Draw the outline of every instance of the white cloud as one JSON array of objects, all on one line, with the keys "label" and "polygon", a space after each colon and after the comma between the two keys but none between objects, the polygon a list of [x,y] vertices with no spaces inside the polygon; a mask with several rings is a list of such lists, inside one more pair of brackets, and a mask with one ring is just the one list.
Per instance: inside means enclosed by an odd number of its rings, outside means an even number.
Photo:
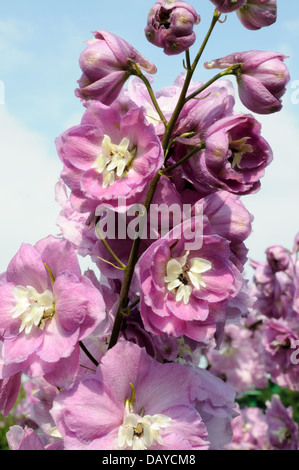
[{"label": "white cloud", "polygon": [[61,168],[61,162],[53,149],[53,145],[45,137],[27,129],[15,118],[8,113],[4,105],[0,105],[0,148],[1,162],[0,185],[0,217],[1,223],[0,272],[5,271],[8,263],[18,250],[22,242],[34,244],[40,239],[51,234],[56,235],[59,231],[55,223],[60,208],[55,201],[54,186],[58,179]]}]

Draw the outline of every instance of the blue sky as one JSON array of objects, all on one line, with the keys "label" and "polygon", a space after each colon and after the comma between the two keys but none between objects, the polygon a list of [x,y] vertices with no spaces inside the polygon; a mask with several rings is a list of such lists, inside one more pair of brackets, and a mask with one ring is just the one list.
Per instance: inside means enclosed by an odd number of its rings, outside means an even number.
[{"label": "blue sky", "polygon": [[[84,4],[76,0],[16,0],[1,4],[0,32],[0,155],[2,164],[0,176],[1,216],[0,272],[4,271],[9,261],[24,241],[32,244],[49,234],[58,234],[58,227],[54,224],[60,209],[54,199],[54,185],[59,176],[61,165],[56,153],[54,142],[56,136],[80,120],[83,110],[80,100],[74,96],[77,81],[81,74],[77,59],[85,46],[83,42],[92,37],[91,30],[104,29],[123,37],[157,66],[158,71],[154,85],[155,89],[170,85],[182,70],[182,56],[167,57],[161,50],[148,43],[143,33],[148,12],[154,2],[150,0],[115,0],[111,3],[103,0],[90,0]],[[224,24],[218,24],[203,56],[203,61],[214,59],[233,52],[254,49],[280,52],[290,56],[286,62],[291,72],[291,81],[284,99],[284,107],[280,113],[269,116],[256,116],[263,126],[263,134],[273,148],[274,159],[262,181],[262,188],[258,194],[241,198],[249,211],[254,215],[253,232],[247,242],[251,258],[263,260],[266,247],[277,242],[290,247],[295,233],[299,232],[299,153],[297,143],[299,132],[299,6],[298,0],[278,0],[278,19],[276,24],[256,32],[246,30],[238,20],[235,13],[230,14]],[[196,28],[197,42],[191,49],[191,55],[195,53],[206,33],[214,8],[210,0],[198,0],[190,2],[201,16],[202,21]],[[206,71],[200,63],[194,79],[205,80],[211,77],[211,71]],[[245,109],[238,105],[241,112]]]}]

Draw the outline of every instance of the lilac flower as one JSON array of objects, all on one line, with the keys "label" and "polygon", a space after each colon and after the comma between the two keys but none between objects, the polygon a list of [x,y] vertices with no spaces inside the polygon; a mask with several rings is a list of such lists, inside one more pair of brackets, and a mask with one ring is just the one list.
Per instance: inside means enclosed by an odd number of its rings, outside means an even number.
[{"label": "lilac flower", "polygon": [[294,307],[293,302],[296,298],[295,293],[295,286],[292,277],[287,273],[283,271],[274,272],[268,262],[264,263],[251,261],[251,264],[254,269],[254,274],[255,296],[256,298],[254,306],[261,314],[271,318],[285,318],[293,315],[292,311]]},{"label": "lilac flower", "polygon": [[80,87],[75,90],[75,94],[83,100],[98,100],[109,106],[118,96],[124,84],[134,69],[135,65],[143,69],[150,74],[156,73],[156,67],[124,40],[113,34],[102,30],[93,32],[95,38],[87,41],[87,48],[81,53],[79,61],[80,66],[83,73],[81,77],[78,81]]},{"label": "lilac flower", "polygon": [[268,381],[266,377],[266,370],[261,358],[262,354],[261,343],[261,335],[260,331],[251,330],[240,324],[228,323],[225,327],[223,340],[219,349],[209,348],[206,354],[210,364],[210,372],[220,377],[225,377],[226,382],[232,386],[237,392],[243,392],[255,388],[263,388],[267,387]]},{"label": "lilac flower", "polygon": [[[239,195],[253,193],[257,191],[260,187],[260,180],[264,173],[265,169],[272,160],[272,152],[270,146],[261,135],[261,126],[252,115],[234,115],[223,118],[217,121],[208,128],[205,134],[205,141],[206,149],[198,153],[188,160],[184,166],[185,172],[198,190],[208,193],[219,188]],[[183,156],[178,151],[176,159],[180,159]]]},{"label": "lilac flower", "polygon": [[235,53],[222,58],[205,63],[205,67],[209,69],[216,68],[227,68],[235,64],[239,64],[239,69],[237,72],[237,79],[239,96],[242,102],[247,108],[253,112],[261,114],[267,114],[279,111],[282,107],[282,98],[286,90],[286,86],[290,79],[290,76],[287,68],[283,62],[287,57],[279,53],[251,50],[251,51]]},{"label": "lilac flower", "polygon": [[267,319],[264,321],[263,330],[262,343],[264,347],[263,358],[265,365],[266,371],[270,374],[272,381],[276,383],[280,386],[289,388],[295,391],[299,391],[299,369],[296,361],[293,360],[294,349],[291,347],[295,344],[299,344],[299,335],[298,320],[272,319]]},{"label": "lilac flower", "polygon": [[51,383],[65,387],[71,383],[79,365],[78,359],[79,351],[78,341],[84,339],[97,327],[105,329],[107,320],[104,303],[101,293],[93,285],[89,279],[81,274],[77,258],[69,243],[61,239],[56,239],[50,236],[38,242],[34,247],[28,244],[23,244],[18,252],[10,262],[6,274],[6,282],[0,286],[0,330],[3,343],[3,351],[4,365],[2,369],[2,379],[15,373],[21,371],[33,377],[46,376]]},{"label": "lilac flower", "polygon": [[196,408],[205,423],[208,433],[208,438],[210,442],[210,450],[220,450],[231,441],[233,433],[232,427],[238,413],[236,408],[235,397],[236,393],[231,386],[204,369],[198,367],[192,369],[198,381],[197,387]]},{"label": "lilac flower", "polygon": [[6,433],[7,440],[11,451],[12,450],[17,450],[21,451],[28,450],[63,450],[63,446],[62,443],[48,444],[43,442],[43,436],[36,433],[31,429],[27,427],[23,428],[17,425],[15,425],[9,428],[11,429]]},{"label": "lilac flower", "polygon": [[[193,218],[178,226],[169,234],[153,243],[141,257],[136,267],[136,272],[141,291],[141,297],[140,312],[145,328],[155,334],[165,333],[178,337],[183,335],[200,342],[210,340],[215,331],[217,322],[225,320],[225,306],[228,300],[236,296],[242,287],[243,283],[241,274],[230,260],[230,251],[228,242],[223,238],[214,234],[203,232],[201,249],[196,243],[190,249],[186,249],[185,243],[191,244],[198,235],[194,229],[198,228]],[[193,235],[189,235],[191,230]]]},{"label": "lilac flower", "polygon": [[238,245],[246,240],[249,236],[252,230],[252,226],[253,216],[250,214],[239,196],[226,191],[220,190],[199,200],[194,206],[195,212],[202,204],[203,208],[203,214],[208,218],[210,227],[212,232],[215,233],[231,241],[231,245]]},{"label": "lilac flower", "polygon": [[71,204],[80,212],[94,211],[102,203],[120,210],[125,210],[118,206],[119,199],[124,199],[127,207],[138,201],[145,190],[148,183],[153,177],[163,164],[163,154],[160,142],[155,133],[153,127],[146,122],[143,109],[139,108],[130,109],[124,116],[114,110],[116,109],[93,102],[87,105],[87,110],[80,125],[73,127],[61,135],[56,141],[58,154],[64,165],[61,177],[71,190]]},{"label": "lilac flower", "polygon": [[59,227],[61,231],[60,235],[71,243],[76,253],[84,257],[92,254],[95,245],[98,240],[95,233],[94,226],[95,218],[91,217],[90,212],[80,213],[72,207],[67,188],[63,181],[59,179],[55,186],[55,198],[57,203],[61,206],[61,210],[56,220],[56,223]]},{"label": "lilac flower", "polygon": [[229,13],[237,10],[243,6],[246,1],[247,0],[211,0],[211,1],[216,7],[219,12],[224,13]]},{"label": "lilac flower", "polygon": [[285,248],[280,245],[275,245],[267,248],[265,252],[267,256],[267,260],[273,271],[274,272],[283,271],[287,270],[291,260],[290,257],[289,253]]},{"label": "lilac flower", "polygon": [[267,402],[266,418],[268,425],[268,430],[267,435],[270,443],[274,450],[299,450],[298,428],[298,424],[293,421],[292,416],[292,407],[284,407],[278,395],[273,395],[271,402]]},{"label": "lilac flower", "polygon": [[[230,241],[230,246],[231,252],[230,259],[236,266],[240,272],[243,272],[247,257],[248,250],[244,243],[251,233],[253,216],[247,210],[243,204],[239,196],[225,191],[219,190],[197,200],[194,205],[192,214],[196,214],[202,207],[203,215],[207,218],[211,231]],[[244,290],[229,302],[234,304],[233,308],[241,309],[246,313],[248,309],[248,303],[246,299],[248,296],[245,291],[246,289],[244,284]]]},{"label": "lilac flower", "polygon": [[101,450],[140,449],[149,450],[176,449],[203,450],[208,449],[209,443],[206,428],[194,406],[194,375],[180,364],[160,364],[146,354],[145,350],[130,342],[120,341],[106,353],[95,373],[79,382],[70,390],[59,393],[54,403],[51,413],[64,440],[66,450]]},{"label": "lilac flower", "polygon": [[[21,380],[21,374],[20,372],[12,376],[2,380],[0,378],[0,411],[5,417],[9,414],[13,407],[17,399],[20,390]],[[0,374],[1,377],[1,371]]]},{"label": "lilac flower", "polygon": [[267,437],[268,425],[265,414],[263,413],[262,409],[255,407],[247,407],[240,409],[238,406],[239,415],[232,421],[233,435],[232,441],[225,446],[225,450],[273,450]]},{"label": "lilac flower", "polygon": [[238,17],[243,25],[250,30],[258,30],[264,27],[269,26],[275,23],[277,18],[277,0],[246,0],[244,4],[237,12]]},{"label": "lilac flower", "polygon": [[183,1],[177,0],[158,0],[151,9],[148,15],[147,24],[145,30],[145,34],[149,42],[159,47],[163,48],[164,53],[168,55],[174,55],[185,51],[194,43],[196,38],[193,27],[200,22],[200,17],[192,6]]}]

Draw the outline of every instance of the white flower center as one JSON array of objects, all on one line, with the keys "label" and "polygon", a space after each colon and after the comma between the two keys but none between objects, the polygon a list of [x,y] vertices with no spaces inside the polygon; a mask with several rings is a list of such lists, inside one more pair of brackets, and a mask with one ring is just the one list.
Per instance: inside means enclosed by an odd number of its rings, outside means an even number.
[{"label": "white flower center", "polygon": [[161,414],[141,416],[131,412],[129,399],[126,403],[125,415],[123,423],[119,428],[118,433],[117,444],[120,449],[129,448],[133,450],[146,450],[156,443],[162,444],[162,438],[160,433],[160,429],[166,428],[171,425],[172,421],[171,418]]},{"label": "white flower center", "polygon": [[207,272],[212,268],[212,264],[206,259],[196,257],[191,259],[188,262],[189,251],[187,251],[185,255],[179,258],[173,258],[168,261],[166,268],[166,276],[164,280],[167,284],[167,289],[176,294],[176,301],[178,302],[183,299],[184,304],[188,304],[192,291],[192,287],[198,290],[202,287],[207,287],[201,275],[201,274]]},{"label": "white flower center", "polygon": [[119,144],[113,144],[109,136],[104,134],[101,151],[97,157],[93,165],[97,172],[101,173],[103,176],[103,180],[102,185],[104,189],[110,186],[115,182],[116,177],[121,178],[125,177],[127,174],[129,166],[136,155],[136,146],[129,150],[130,142],[128,138],[123,138]]},{"label": "white flower center", "polygon": [[253,151],[253,147],[249,144],[247,144],[247,140],[251,138],[249,137],[245,137],[238,140],[233,141],[230,135],[231,134],[228,134],[229,142],[229,157],[231,160],[231,166],[233,170],[236,166],[240,168],[242,158],[244,153],[252,153]]},{"label": "white flower center", "polygon": [[34,287],[29,286],[25,287],[21,286],[17,286],[13,288],[13,294],[16,301],[16,305],[11,311],[13,319],[18,318],[22,320],[19,332],[21,333],[24,329],[26,334],[30,333],[33,326],[43,328],[46,320],[52,317],[55,312],[53,294],[51,291],[47,290],[40,294],[39,294]]},{"label": "white flower center", "polygon": [[277,437],[280,443],[282,443],[286,440],[289,440],[291,436],[290,433],[289,429],[285,426],[282,426],[278,428],[279,429],[275,431],[271,431],[271,433]]}]

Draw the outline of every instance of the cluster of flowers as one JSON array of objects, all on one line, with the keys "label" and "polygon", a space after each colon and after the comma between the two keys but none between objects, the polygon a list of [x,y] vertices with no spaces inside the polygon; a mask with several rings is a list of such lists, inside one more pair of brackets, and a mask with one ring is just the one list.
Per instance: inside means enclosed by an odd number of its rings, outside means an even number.
[{"label": "cluster of flowers", "polygon": [[299,391],[298,349],[299,345],[298,298],[299,274],[298,258],[299,240],[298,234],[294,241],[293,249],[289,250],[280,245],[270,246],[266,251],[266,262],[251,261],[251,265],[254,269],[254,279],[250,290],[252,298],[252,306],[247,317],[238,324],[226,324],[221,348],[217,351],[212,349],[206,351],[207,356],[211,362],[213,371],[216,375],[225,374],[227,381],[239,392],[255,388],[262,388],[267,385],[266,376],[270,377],[272,382],[295,391]]},{"label": "cluster of flowers", "polygon": [[[149,13],[145,34],[149,40],[169,54],[186,53],[186,73],[179,75],[173,85],[154,93],[149,75],[156,72],[156,67],[124,40],[103,30],[95,32],[79,59],[82,73],[76,93],[85,108],[81,122],[57,137],[57,151],[63,166],[55,195],[62,208],[57,223],[61,230],[60,237],[49,236],[33,246],[24,243],[0,278],[0,406],[6,416],[16,402],[24,373],[29,379],[27,386],[34,394],[30,400],[30,427],[13,426],[6,436],[12,449],[86,450],[113,449],[220,449],[231,442],[233,434],[232,422],[237,415],[234,384],[225,383],[217,373],[198,366],[202,352],[225,344],[226,328],[240,328],[233,323],[248,315],[252,296],[244,276],[247,253],[245,242],[251,231],[252,217],[239,197],[258,191],[266,168],[272,160],[272,150],[261,134],[261,126],[253,115],[235,112],[234,88],[228,80],[215,81],[228,75],[236,76],[240,99],[249,110],[262,114],[279,111],[289,77],[282,54],[258,51],[237,53],[205,64],[206,68],[224,69],[206,83],[193,81],[192,76],[203,51],[202,47],[191,65],[189,49],[196,39],[193,28],[201,19],[189,4],[177,0],[159,0]],[[242,23],[251,30],[266,26],[276,21],[276,1],[212,1],[216,5],[210,31],[216,26],[222,12],[237,11]],[[141,238],[127,231],[123,237],[117,236],[123,218],[128,229],[141,204],[149,214],[142,229],[150,228],[149,236]],[[166,222],[162,213],[153,231],[149,221],[156,216],[154,204],[179,208],[179,220],[174,217]],[[82,275],[77,256],[90,256],[101,273],[100,280],[91,269]],[[103,236],[103,225],[108,224],[103,213],[103,206],[116,216],[115,230]],[[281,285],[271,270],[265,290],[274,287],[273,302],[279,303],[276,292]],[[287,320],[278,316],[267,325],[281,338],[282,331],[275,327]],[[269,332],[269,354],[278,347]],[[187,217],[183,209],[186,205],[191,209]]]},{"label": "cluster of flowers", "polygon": [[[280,245],[269,246],[266,250],[266,262],[250,261],[254,271],[253,283],[250,288],[252,303],[247,316],[238,323],[225,324],[223,340],[218,351],[210,345],[204,352],[208,366],[209,371],[230,384],[237,393],[237,397],[242,397],[247,391],[267,388],[269,380],[283,388],[295,392],[299,392],[299,360],[298,356],[299,340],[298,291],[299,269],[298,265],[299,239],[298,234],[294,241],[293,249],[289,250]],[[240,448],[257,449],[268,448],[297,450],[299,445],[298,436],[298,426],[292,419],[291,408],[287,411],[276,396],[269,409],[275,408],[275,416],[280,419],[281,423],[275,430],[270,426],[270,431],[265,432],[268,428],[267,418],[269,411],[264,415],[261,409],[255,408],[243,409],[238,419],[233,421],[234,437],[228,448]],[[288,414],[289,418],[282,418]],[[246,436],[241,433],[242,428]]]},{"label": "cluster of flowers", "polygon": [[298,425],[292,418],[293,412],[291,406],[286,407],[282,404],[278,395],[273,395],[271,401],[266,402],[266,409],[264,413],[261,408],[255,407],[246,407],[239,410],[239,415],[234,419],[232,424],[233,428],[233,438],[231,443],[225,446],[227,450],[298,450]]}]

